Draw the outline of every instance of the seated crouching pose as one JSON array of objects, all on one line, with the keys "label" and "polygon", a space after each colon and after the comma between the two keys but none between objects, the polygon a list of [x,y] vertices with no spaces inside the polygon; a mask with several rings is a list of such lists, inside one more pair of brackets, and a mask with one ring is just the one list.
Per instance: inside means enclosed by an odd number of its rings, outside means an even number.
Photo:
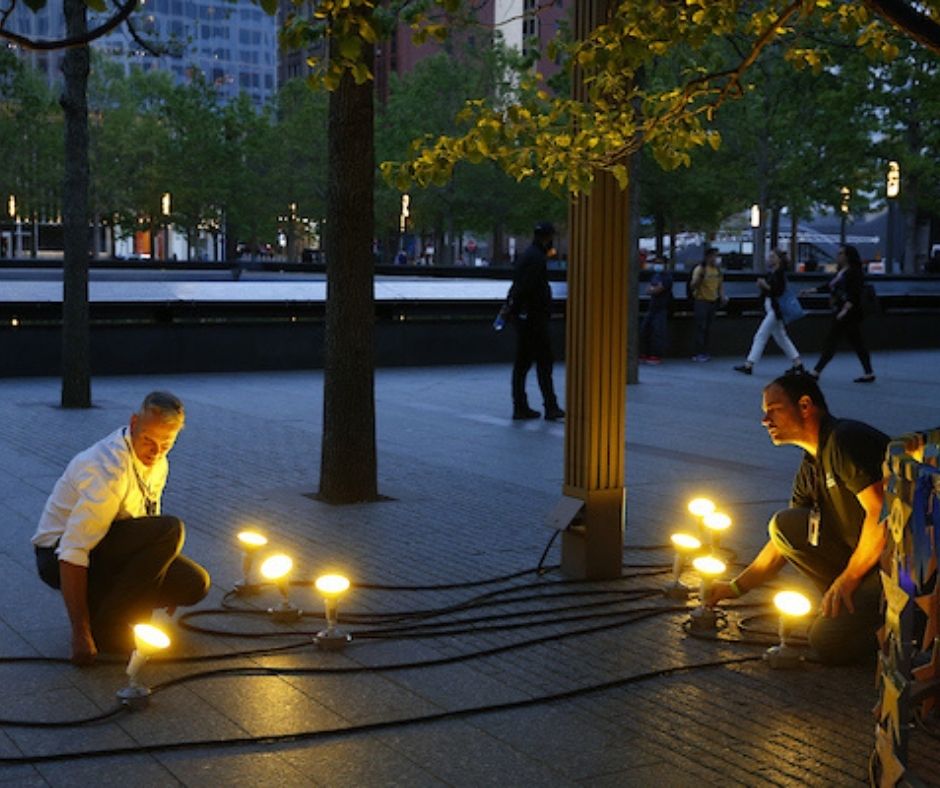
[{"label": "seated crouching pose", "polygon": [[181,554],[185,530],[179,518],[160,514],[160,502],[168,472],[167,456],[185,422],[183,403],[172,394],[157,391],[147,395],[139,411],[130,416],[129,426],[121,427],[72,459],[46,502],[37,530],[33,538],[39,575],[51,587],[61,590],[72,628],[71,656],[75,664],[90,664],[99,651],[126,653],[133,648],[132,624],[148,620],[154,608],[165,607],[172,613],[178,605],[193,605],[205,597],[211,581],[205,569]]},{"label": "seated crouching pose", "polygon": [[814,583],[823,595],[820,610],[809,631],[810,644],[822,661],[832,664],[853,662],[874,654],[877,645],[875,632],[884,621],[880,612],[881,586],[878,563],[886,540],[885,524],[879,520],[883,501],[882,463],[889,437],[864,423],[832,417],[816,381],[809,375],[788,375],[776,379],[763,390],[763,423],[774,445],[799,445],[805,452],[794,482],[790,508],[777,512],[769,523],[769,541],[747,568],[731,581],[713,583],[705,602],[713,606],[723,599],[739,597],[774,577],[788,562]]}]

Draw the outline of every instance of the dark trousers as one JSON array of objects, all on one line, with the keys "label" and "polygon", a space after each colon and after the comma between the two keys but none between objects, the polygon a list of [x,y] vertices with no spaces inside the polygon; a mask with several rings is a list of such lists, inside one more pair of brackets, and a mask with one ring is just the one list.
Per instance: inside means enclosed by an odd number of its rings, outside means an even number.
[{"label": "dark trousers", "polygon": [[869,351],[865,346],[861,331],[861,320],[857,319],[848,318],[841,320],[833,320],[830,325],[829,331],[825,340],[822,353],[815,366],[815,372],[821,372],[831,360],[833,356],[841,338],[845,337],[854,350],[863,368],[865,374],[873,374]]},{"label": "dark trousers", "polygon": [[512,395],[514,410],[529,408],[525,383],[528,372],[534,362],[536,366],[538,383],[546,410],[558,406],[553,384],[552,371],[554,358],[552,353],[548,319],[517,319],[513,321],[517,332],[516,356],[512,374]]},{"label": "dark trousers", "polygon": [[[88,604],[92,633],[99,645],[126,644],[130,625],[149,619],[154,608],[195,604],[206,596],[211,581],[205,569],[180,553],[184,540],[184,527],[182,521],[173,516],[155,516],[114,521],[105,536],[89,554],[88,581]],[[53,548],[36,548],[37,566],[41,579],[53,588],[60,588],[59,562]]]},{"label": "dark trousers", "polygon": [[665,355],[668,342],[668,310],[664,308],[659,309],[651,308],[646,314],[642,322],[640,332],[640,341],[641,355],[648,356],[661,357]]},{"label": "dark trousers", "polygon": [[718,306],[718,301],[708,301],[696,299],[694,303],[695,338],[695,355],[708,355],[711,328]]},{"label": "dark trousers", "polygon": [[[880,612],[882,587],[877,565],[864,578],[853,594],[854,613],[843,608],[837,617],[817,616],[809,628],[809,643],[823,662],[830,664],[844,664],[873,656],[877,648],[876,630],[885,622]],[[819,545],[814,547],[808,543],[809,509],[792,508],[777,512],[770,521],[769,530],[771,540],[787,561],[816,585],[820,593],[824,593],[845,568],[854,550],[839,539],[836,529],[824,522],[820,526]]]}]

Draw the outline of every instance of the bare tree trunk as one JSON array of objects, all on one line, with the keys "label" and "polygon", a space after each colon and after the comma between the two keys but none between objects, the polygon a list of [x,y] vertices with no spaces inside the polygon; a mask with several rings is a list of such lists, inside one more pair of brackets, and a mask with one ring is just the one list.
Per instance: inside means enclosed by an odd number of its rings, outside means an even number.
[{"label": "bare tree trunk", "polygon": [[[334,504],[374,500],[378,498],[374,390],[374,271],[372,247],[374,232],[374,86],[370,81],[358,86],[347,73],[329,99],[328,143],[327,288],[325,338],[324,403],[319,498]],[[365,63],[372,70],[373,51],[366,52]]]},{"label": "bare tree trunk", "polygon": [[796,270],[799,254],[798,225],[798,217],[795,211],[791,207],[790,216],[790,254],[792,270]]},{"label": "bare tree trunk", "polygon": [[[87,45],[67,50],[63,59],[64,86],[60,102],[64,110],[65,128],[65,170],[63,188],[63,222],[64,244],[62,369],[61,403],[62,407],[85,408],[91,407],[90,330],[88,289],[88,197],[89,175],[88,153],[87,86],[89,70],[89,51]],[[87,32],[87,7],[84,0],[63,0],[67,35],[78,38]]]}]

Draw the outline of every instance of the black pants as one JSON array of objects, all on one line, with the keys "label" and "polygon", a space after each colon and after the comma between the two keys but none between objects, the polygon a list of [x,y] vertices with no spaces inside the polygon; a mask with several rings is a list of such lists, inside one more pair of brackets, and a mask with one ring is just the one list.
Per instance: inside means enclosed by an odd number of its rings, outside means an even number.
[{"label": "black pants", "polygon": [[664,308],[654,308],[650,307],[641,324],[640,331],[640,345],[641,355],[659,357],[665,357],[668,340],[668,310]]},{"label": "black pants", "polygon": [[[182,521],[173,516],[156,516],[115,521],[105,536],[89,554],[88,581],[88,607],[93,635],[100,648],[109,646],[124,647],[129,643],[129,626],[149,619],[154,608],[195,604],[206,596],[211,581],[206,570],[180,553],[184,540],[184,527]],[[59,562],[54,549],[36,547],[37,566],[41,579],[53,588],[61,588]]]},{"label": "black pants", "polygon": [[711,328],[719,305],[718,301],[708,301],[695,299],[693,308],[695,327],[695,355],[708,355],[710,343]]},{"label": "black pants", "polygon": [[845,337],[854,350],[867,376],[873,374],[869,351],[865,347],[861,331],[861,320],[848,317],[842,320],[833,319],[826,337],[822,353],[815,366],[815,372],[820,373],[832,359],[841,338]]},{"label": "black pants", "polygon": [[[877,647],[876,631],[885,622],[880,612],[882,587],[877,565],[865,576],[853,595],[854,614],[843,608],[837,617],[817,616],[809,628],[809,642],[821,660],[829,664],[843,664],[871,657],[875,654]],[[814,547],[808,543],[809,509],[793,508],[777,512],[770,521],[769,532],[771,540],[787,561],[816,585],[820,593],[824,593],[845,568],[854,550],[838,538],[835,529],[824,522],[820,525],[819,545]]]},{"label": "black pants", "polygon": [[528,402],[525,383],[528,372],[534,362],[536,366],[538,384],[542,395],[544,407],[549,410],[558,406],[552,379],[553,357],[550,338],[548,319],[518,319],[514,321],[517,333],[516,355],[512,376],[512,396],[514,409],[519,410],[528,408]]}]

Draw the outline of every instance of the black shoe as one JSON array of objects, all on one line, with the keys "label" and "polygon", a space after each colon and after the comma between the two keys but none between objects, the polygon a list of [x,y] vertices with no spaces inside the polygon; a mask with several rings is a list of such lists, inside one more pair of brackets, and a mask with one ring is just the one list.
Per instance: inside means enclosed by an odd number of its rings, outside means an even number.
[{"label": "black shoe", "polygon": [[876,377],[873,373],[869,373],[853,380],[853,382],[858,383],[872,383],[876,381]]},{"label": "black shoe", "polygon": [[537,411],[528,407],[522,408],[514,408],[512,418],[514,420],[530,420],[539,418],[541,414]]},{"label": "black shoe", "polygon": [[734,370],[747,375],[752,375],[752,366],[745,364],[744,365],[740,365],[733,367]]},{"label": "black shoe", "polygon": [[556,406],[550,408],[546,408],[545,415],[545,420],[554,421],[563,420],[565,417],[565,411],[556,405]]}]

